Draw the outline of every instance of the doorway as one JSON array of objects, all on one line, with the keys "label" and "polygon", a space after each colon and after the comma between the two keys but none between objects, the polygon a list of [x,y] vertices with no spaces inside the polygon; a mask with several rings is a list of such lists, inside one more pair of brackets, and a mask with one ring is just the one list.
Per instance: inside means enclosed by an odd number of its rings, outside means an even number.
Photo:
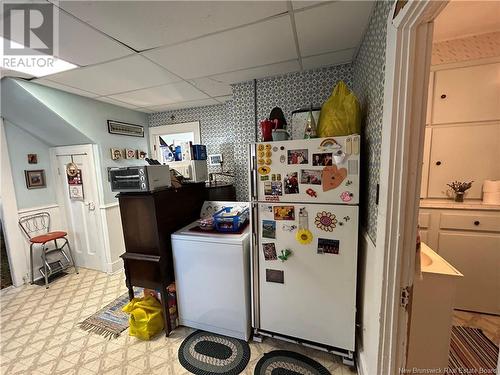
[{"label": "doorway", "polygon": [[10,266],[5,244],[3,227],[1,219],[0,221],[0,289],[3,289],[12,285],[12,281],[10,269]]},{"label": "doorway", "polygon": [[175,146],[179,145],[183,142],[192,142],[192,144],[198,144],[201,142],[200,129],[200,125],[199,121],[191,122],[181,123],[150,128],[149,132],[150,136],[151,154],[154,159],[158,160],[161,164],[165,164],[168,160],[167,153],[171,153],[175,152]]},{"label": "doorway", "polygon": [[101,231],[102,227],[99,205],[97,178],[95,161],[92,145],[80,145],[78,146],[70,146],[58,147],[51,149],[52,160],[57,172],[57,192],[58,200],[65,213],[70,243],[77,266],[105,272],[105,249]]}]

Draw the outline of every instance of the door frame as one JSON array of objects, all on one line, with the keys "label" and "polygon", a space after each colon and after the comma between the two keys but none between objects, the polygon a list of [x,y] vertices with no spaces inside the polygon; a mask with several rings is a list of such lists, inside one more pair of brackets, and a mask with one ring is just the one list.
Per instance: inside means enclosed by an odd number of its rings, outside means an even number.
[{"label": "door frame", "polygon": [[56,194],[57,202],[62,209],[61,216],[66,220],[66,224],[70,222],[68,215],[70,214],[69,208],[66,204],[64,198],[67,193],[60,184],[58,176],[65,172],[59,170],[59,166],[57,158],[57,154],[84,154],[88,157],[90,168],[90,175],[84,178],[90,178],[90,186],[92,187],[96,202],[95,203],[97,226],[99,229],[97,234],[99,241],[103,246],[103,254],[99,256],[101,272],[108,272],[107,265],[110,261],[110,255],[109,242],[105,240],[107,238],[105,234],[105,229],[101,214],[102,198],[102,183],[97,172],[100,168],[97,149],[94,145],[90,144],[82,145],[60,146],[51,148],[50,151],[51,164],[54,171],[57,171],[56,182]]},{"label": "door frame", "polygon": [[400,369],[405,367],[409,314],[400,302],[401,291],[413,284],[414,268],[416,252],[416,233],[418,221],[418,207],[420,192],[427,98],[432,48],[433,21],[446,5],[447,1],[424,0],[416,2],[408,2],[393,20],[394,6],[387,21],[386,60],[384,90],[383,121],[380,163],[380,183],[376,248],[383,255],[382,288],[380,319],[380,332],[378,349],[377,374],[398,374]]},{"label": "door frame", "polygon": [[195,144],[201,144],[201,138],[200,121],[191,121],[193,122],[188,122],[152,127],[149,128],[150,146],[150,154],[152,158],[158,159],[156,152],[159,148],[159,147],[156,141],[158,136],[164,134],[174,134],[179,133],[194,132],[194,140]]}]

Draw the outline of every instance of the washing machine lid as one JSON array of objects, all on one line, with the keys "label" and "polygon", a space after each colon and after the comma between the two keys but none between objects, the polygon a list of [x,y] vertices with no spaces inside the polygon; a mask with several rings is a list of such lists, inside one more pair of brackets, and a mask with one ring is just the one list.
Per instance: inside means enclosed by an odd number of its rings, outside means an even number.
[{"label": "washing machine lid", "polygon": [[250,225],[247,226],[245,230],[241,234],[225,233],[221,233],[194,231],[189,230],[194,227],[198,226],[198,222],[196,221],[177,231],[171,235],[172,239],[196,241],[206,242],[227,243],[241,244],[249,237],[250,231]]}]

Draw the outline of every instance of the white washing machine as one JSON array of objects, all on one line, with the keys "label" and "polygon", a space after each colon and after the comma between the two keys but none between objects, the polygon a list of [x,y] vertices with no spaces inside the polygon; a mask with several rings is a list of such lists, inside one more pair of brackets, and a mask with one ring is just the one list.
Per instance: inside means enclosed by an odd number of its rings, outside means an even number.
[{"label": "white washing machine", "polygon": [[[208,233],[189,230],[199,224],[195,222],[176,232],[171,236],[180,324],[186,326],[245,340],[249,339],[251,330],[250,295],[250,232],[249,225],[241,234],[221,233]],[[221,205],[231,206],[236,204],[248,206],[248,203],[238,202],[206,202],[202,211],[206,209],[207,203],[215,205],[214,209]]]}]

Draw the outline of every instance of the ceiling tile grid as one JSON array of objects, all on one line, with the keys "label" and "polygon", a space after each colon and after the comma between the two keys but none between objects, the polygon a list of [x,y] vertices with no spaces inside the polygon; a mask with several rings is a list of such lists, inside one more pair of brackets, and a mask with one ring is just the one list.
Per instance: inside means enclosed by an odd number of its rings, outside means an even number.
[{"label": "ceiling tile grid", "polygon": [[123,1],[104,2],[86,1],[64,1],[53,3],[60,7],[60,57],[81,66],[76,69],[33,80],[40,84],[147,112],[226,102],[232,95],[231,84],[315,68],[351,62],[359,46],[373,7],[373,2],[367,1],[294,1],[290,3],[283,1],[255,2],[199,1],[189,2],[167,1],[151,2]]}]

